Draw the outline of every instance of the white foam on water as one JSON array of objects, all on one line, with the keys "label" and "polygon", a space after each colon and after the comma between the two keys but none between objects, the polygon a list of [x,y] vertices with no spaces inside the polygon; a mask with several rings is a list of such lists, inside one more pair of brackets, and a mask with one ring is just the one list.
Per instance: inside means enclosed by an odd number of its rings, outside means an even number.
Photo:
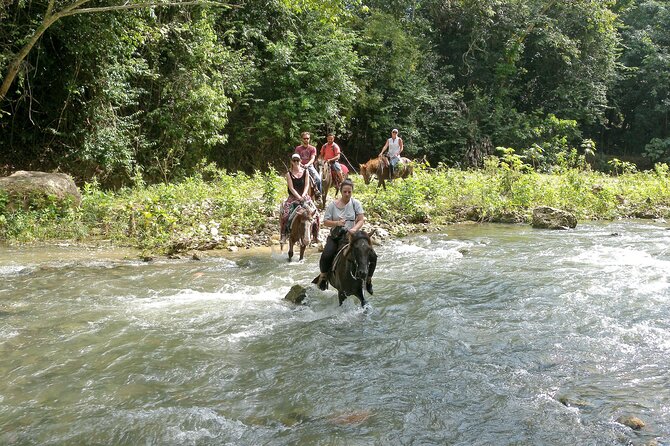
[{"label": "white foam on water", "polygon": [[33,266],[25,265],[0,265],[0,276],[11,276],[28,273],[34,271],[35,268]]},{"label": "white foam on water", "polygon": [[123,297],[125,311],[135,323],[142,327],[157,328],[185,333],[205,330],[211,333],[208,340],[216,345],[230,342],[235,343],[245,339],[269,335],[279,325],[295,319],[298,315],[294,306],[285,303],[284,297],[289,290],[289,286],[278,286],[274,288],[255,286],[238,287],[236,291],[201,292],[188,289],[178,291],[173,294],[141,298],[136,296]]},{"label": "white foam on water", "polygon": [[15,337],[19,335],[19,332],[15,330],[9,329],[3,327],[3,328],[0,329],[0,338],[4,341],[11,338]]},{"label": "white foam on water", "polygon": [[410,243],[402,244],[395,246],[393,250],[395,254],[403,256],[404,255],[418,255],[427,258],[433,259],[437,258],[442,259],[459,259],[463,257],[463,254],[458,250],[468,246],[468,243],[453,243],[443,243],[430,245],[425,247]]},{"label": "white foam on water", "polygon": [[628,327],[613,323],[608,326],[618,334],[618,342],[628,345],[630,353],[634,353],[637,348],[643,343],[652,346],[657,352],[663,356],[667,356],[670,351],[670,328],[663,328],[650,325],[649,321],[645,320]]},{"label": "white foam on water", "polygon": [[655,268],[661,270],[668,270],[670,267],[670,261],[656,258],[647,252],[635,249],[623,247],[596,246],[567,259],[579,263],[583,263],[596,266],[600,268],[607,266],[614,266],[618,267],[625,266],[631,266],[643,268]]},{"label": "white foam on water", "polygon": [[278,293],[248,289],[235,292],[202,292],[191,290],[184,290],[176,294],[172,295],[151,298],[139,304],[145,308],[160,308],[186,306],[191,306],[194,304],[203,304],[215,302],[245,302],[243,303],[276,301],[281,298]]}]

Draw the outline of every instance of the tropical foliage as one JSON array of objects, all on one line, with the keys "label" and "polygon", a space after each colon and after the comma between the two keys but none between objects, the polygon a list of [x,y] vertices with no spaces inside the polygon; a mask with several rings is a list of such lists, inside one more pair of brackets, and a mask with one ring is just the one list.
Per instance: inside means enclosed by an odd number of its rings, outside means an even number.
[{"label": "tropical foliage", "polygon": [[363,162],[378,152],[392,127],[400,128],[409,155],[455,166],[483,166],[485,157],[496,154],[495,147],[513,148],[532,167],[545,172],[558,162],[558,155],[576,148],[581,156],[587,140],[599,148],[590,161],[594,168],[610,169],[612,155],[626,163],[644,157],[651,163],[670,159],[668,116],[670,101],[670,6],[663,0],[466,0],[444,1],[252,0],[239,4],[211,1],[163,0],[117,2],[113,0],[11,0],[0,3],[0,167],[5,173],[20,169],[66,171],[81,182],[96,180],[103,188],[128,186],[138,174],[149,183],[177,181],[192,176],[203,160],[233,171],[267,170],[269,164],[279,169],[304,129],[312,132],[319,143],[327,131],[333,131],[350,159]]}]

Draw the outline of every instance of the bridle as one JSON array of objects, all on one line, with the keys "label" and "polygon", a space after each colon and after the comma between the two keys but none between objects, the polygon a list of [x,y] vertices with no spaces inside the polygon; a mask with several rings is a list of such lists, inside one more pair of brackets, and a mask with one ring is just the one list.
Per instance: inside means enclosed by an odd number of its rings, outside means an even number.
[{"label": "bridle", "polygon": [[[361,280],[356,277],[355,273],[357,273],[359,269],[359,264],[358,260],[355,255],[349,255],[354,249],[353,244],[357,243],[361,240],[364,238],[360,238],[349,244],[343,249],[347,248],[343,254],[346,259],[346,262],[354,265],[349,271],[350,276],[355,280]],[[366,240],[369,246],[371,246],[369,240]]]}]

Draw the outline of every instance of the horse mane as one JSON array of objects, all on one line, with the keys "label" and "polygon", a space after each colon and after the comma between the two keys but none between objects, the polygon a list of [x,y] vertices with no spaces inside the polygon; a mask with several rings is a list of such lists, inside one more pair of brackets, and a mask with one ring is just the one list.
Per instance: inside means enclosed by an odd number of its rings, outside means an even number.
[{"label": "horse mane", "polygon": [[349,234],[349,243],[350,245],[357,241],[361,239],[365,239],[368,243],[368,244],[372,245],[371,239],[369,234],[362,230],[359,230],[353,234]]},{"label": "horse mane", "polygon": [[372,158],[366,163],[365,164],[366,168],[372,171],[373,172],[377,170],[379,166],[380,161],[379,158]]}]

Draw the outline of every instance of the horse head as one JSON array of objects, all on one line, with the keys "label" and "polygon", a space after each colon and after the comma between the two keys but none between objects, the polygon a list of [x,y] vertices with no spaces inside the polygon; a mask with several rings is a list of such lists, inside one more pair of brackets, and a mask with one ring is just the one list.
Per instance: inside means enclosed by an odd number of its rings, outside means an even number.
[{"label": "horse head", "polygon": [[367,163],[363,163],[365,164],[359,164],[360,173],[363,177],[365,184],[369,184],[370,180],[370,174],[367,169]]},{"label": "horse head", "polygon": [[348,235],[349,241],[349,255],[347,259],[348,262],[352,263],[352,268],[350,273],[353,278],[357,280],[364,280],[368,277],[369,259],[370,253],[372,250],[372,244],[369,235],[363,231],[357,231],[356,233]]},{"label": "horse head", "polygon": [[296,235],[295,240],[300,242],[302,246],[309,246],[311,243],[311,228],[313,224],[317,209],[313,202],[309,201],[300,205],[296,212],[292,228],[295,224],[299,231]]}]

